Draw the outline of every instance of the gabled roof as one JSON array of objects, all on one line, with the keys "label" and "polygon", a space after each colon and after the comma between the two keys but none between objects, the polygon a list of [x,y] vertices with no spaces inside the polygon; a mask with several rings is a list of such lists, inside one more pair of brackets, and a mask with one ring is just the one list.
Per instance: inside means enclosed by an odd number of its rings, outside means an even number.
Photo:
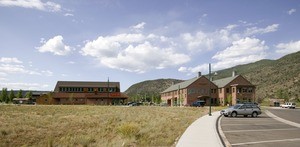
[{"label": "gabled roof", "polygon": [[198,79],[202,77],[201,75],[200,77],[196,77],[189,80],[187,80],[183,82],[172,85],[168,88],[161,93],[164,93],[166,92],[178,90],[180,87],[180,89],[185,88],[187,87]]},{"label": "gabled roof", "polygon": [[85,88],[84,87],[88,88],[89,87],[93,88],[102,87],[108,87],[109,84],[109,87],[119,87],[120,89],[120,83],[118,82],[100,82],[84,81],[58,81],[55,87],[54,91],[58,91],[59,89],[59,87],[81,87]]},{"label": "gabled roof", "polygon": [[213,83],[219,87],[219,88],[224,87],[240,75],[236,75],[236,76],[224,78],[222,79],[214,80]]}]

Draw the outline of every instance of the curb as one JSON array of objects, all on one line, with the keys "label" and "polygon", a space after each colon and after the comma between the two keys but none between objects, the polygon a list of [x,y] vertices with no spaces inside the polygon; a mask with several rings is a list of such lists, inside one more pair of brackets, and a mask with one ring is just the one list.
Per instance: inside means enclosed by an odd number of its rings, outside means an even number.
[{"label": "curb", "polygon": [[230,144],[222,130],[221,126],[221,122],[220,124],[223,115],[220,115],[217,119],[216,124],[217,132],[219,137],[221,141],[223,146],[226,147],[232,147],[231,144]]},{"label": "curb", "polygon": [[272,118],[274,118],[274,119],[286,124],[296,127],[300,128],[300,124],[290,121],[286,120],[275,115],[269,111],[267,110],[265,110],[265,113]]}]

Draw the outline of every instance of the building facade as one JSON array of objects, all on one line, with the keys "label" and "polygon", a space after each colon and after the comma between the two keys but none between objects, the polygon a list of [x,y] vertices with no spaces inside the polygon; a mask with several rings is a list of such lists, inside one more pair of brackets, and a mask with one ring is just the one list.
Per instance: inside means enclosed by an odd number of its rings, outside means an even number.
[{"label": "building facade", "polygon": [[200,100],[205,102],[205,105],[210,105],[209,101],[211,96],[211,105],[221,105],[223,106],[228,104],[231,105],[235,105],[236,103],[247,102],[255,102],[255,85],[252,84],[241,75],[235,75],[234,71],[232,75],[233,76],[225,78],[211,81],[204,76],[201,76],[201,73],[199,72],[197,77],[180,83],[174,84],[161,93],[162,100],[166,102],[170,106],[189,106],[194,102]]},{"label": "building facade", "polygon": [[91,105],[114,105],[123,104],[128,97],[124,94],[120,92],[120,83],[118,82],[92,82],[70,81],[58,81],[53,92],[43,95],[37,100],[37,104],[67,104],[82,105],[86,104]]}]

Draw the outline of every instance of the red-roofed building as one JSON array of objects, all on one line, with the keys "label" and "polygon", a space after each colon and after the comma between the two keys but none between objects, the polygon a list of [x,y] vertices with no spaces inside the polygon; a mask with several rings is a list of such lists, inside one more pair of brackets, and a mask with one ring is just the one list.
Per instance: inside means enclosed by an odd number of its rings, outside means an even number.
[{"label": "red-roofed building", "polygon": [[124,94],[120,92],[120,83],[118,82],[98,82],[76,81],[58,81],[53,92],[46,95],[42,95],[41,97],[37,99],[37,104],[78,104],[85,105],[83,104],[94,105],[114,105],[123,104],[128,97]]}]

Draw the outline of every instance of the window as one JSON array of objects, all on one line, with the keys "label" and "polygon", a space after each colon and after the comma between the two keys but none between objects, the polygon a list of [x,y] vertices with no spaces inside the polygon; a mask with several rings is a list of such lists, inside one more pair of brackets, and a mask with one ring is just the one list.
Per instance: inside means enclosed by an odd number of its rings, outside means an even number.
[{"label": "window", "polygon": [[93,88],[88,88],[88,92],[93,92]]},{"label": "window", "polygon": [[235,88],[233,86],[232,90],[233,94],[235,92]]},{"label": "window", "polygon": [[102,88],[98,88],[99,93],[100,92],[103,92],[105,90]]},{"label": "window", "polygon": [[230,89],[228,88],[226,88],[226,93],[230,93]]},{"label": "window", "polygon": [[219,89],[219,93],[222,93],[222,89]]},{"label": "window", "polygon": [[248,92],[251,93],[253,92],[253,88],[251,86],[249,89],[248,87]]},{"label": "window", "polygon": [[248,92],[247,91],[247,88],[243,88],[242,91],[244,93]]}]

